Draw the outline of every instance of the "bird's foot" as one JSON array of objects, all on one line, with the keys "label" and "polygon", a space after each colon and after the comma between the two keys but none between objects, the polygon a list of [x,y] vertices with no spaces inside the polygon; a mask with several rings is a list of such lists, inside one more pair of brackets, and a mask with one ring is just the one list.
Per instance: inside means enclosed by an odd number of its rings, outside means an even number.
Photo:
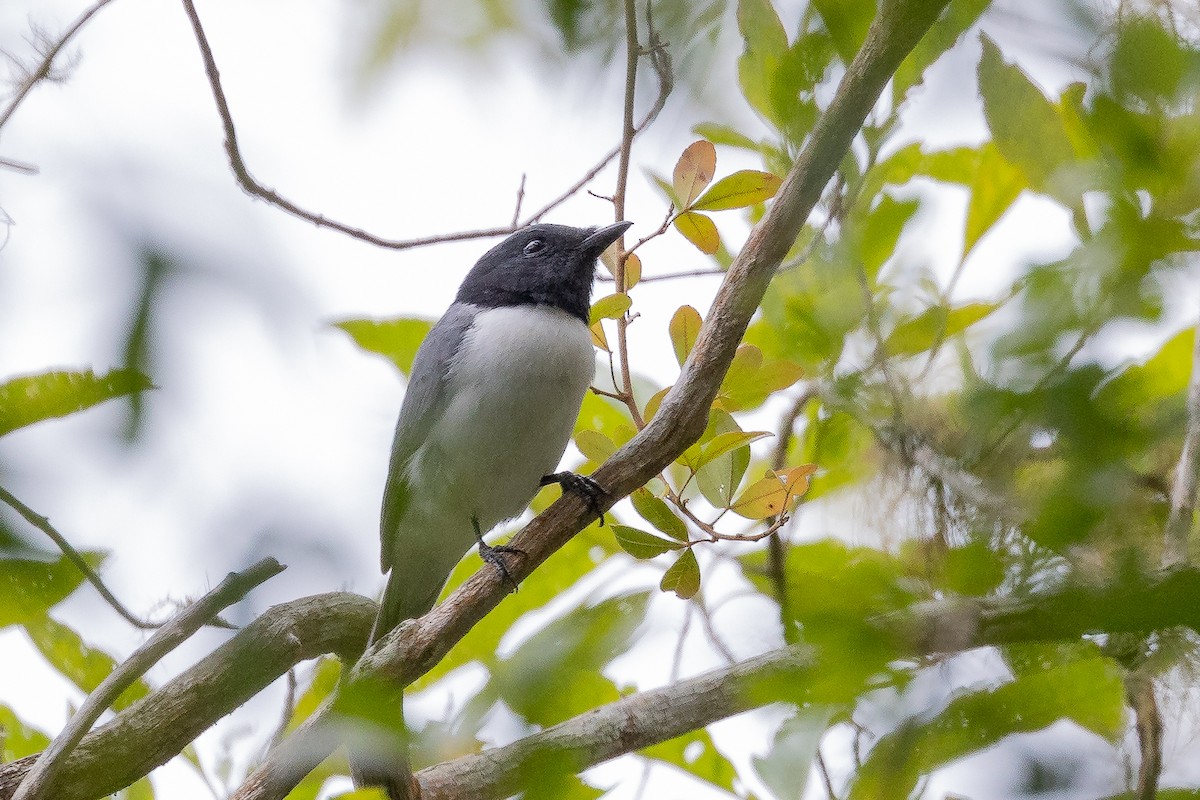
[{"label": "bird's foot", "polygon": [[480,556],[482,560],[498,569],[501,575],[502,583],[506,582],[512,586],[514,592],[518,590],[518,584],[509,571],[503,557],[506,554],[515,554],[523,557],[527,554],[518,548],[505,545],[489,545],[484,541],[477,518],[473,516],[472,522]]},{"label": "bird's foot", "polygon": [[556,483],[560,485],[564,492],[570,491],[581,497],[587,504],[590,510],[598,515],[601,526],[605,524],[604,512],[602,502],[607,493],[600,484],[590,477],[564,471],[543,476],[540,481],[540,486],[545,486]]}]

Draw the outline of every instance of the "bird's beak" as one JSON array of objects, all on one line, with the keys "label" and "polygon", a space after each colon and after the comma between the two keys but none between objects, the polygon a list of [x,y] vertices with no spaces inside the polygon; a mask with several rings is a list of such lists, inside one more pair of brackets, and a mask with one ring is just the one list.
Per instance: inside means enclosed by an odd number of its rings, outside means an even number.
[{"label": "bird's beak", "polygon": [[633,223],[628,221],[623,221],[597,229],[582,242],[582,249],[592,258],[596,258],[625,232]]}]

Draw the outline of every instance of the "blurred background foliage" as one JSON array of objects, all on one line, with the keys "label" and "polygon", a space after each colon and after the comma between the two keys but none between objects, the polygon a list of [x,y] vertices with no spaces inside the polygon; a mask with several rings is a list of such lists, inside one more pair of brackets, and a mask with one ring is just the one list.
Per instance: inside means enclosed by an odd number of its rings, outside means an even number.
[{"label": "blurred background foliage", "polygon": [[[664,765],[714,796],[824,797],[930,797],[940,771],[1063,723],[1127,764],[1126,785],[1107,786],[1113,798],[1147,780],[1148,745],[1134,741],[1134,723],[1153,712],[1129,687],[1146,680],[1176,706],[1161,713],[1183,739],[1197,733],[1188,708],[1196,680],[1197,639],[1168,608],[1142,608],[1142,630],[1130,632],[1119,600],[1152,585],[1172,546],[1164,537],[1175,470],[1189,420],[1185,402],[1194,367],[1200,191],[1200,53],[1195,8],[1167,2],[1072,4],[1063,15],[1090,44],[1064,88],[1046,91],[987,26],[1014,25],[1014,11],[977,0],[952,0],[945,15],[899,70],[767,293],[697,444],[600,526],[586,528],[416,684],[416,767],[478,750],[499,718],[513,736],[563,721],[627,694],[631,652],[644,686],[697,671],[689,665],[737,660],[715,619],[736,600],[772,609],[779,642],[804,642],[817,653],[817,667],[762,689],[790,711],[765,754],[726,753],[705,730],[645,750],[635,758],[646,770]],[[673,55],[676,80],[697,94],[731,92],[708,81],[733,41],[741,114],[697,121],[695,139],[675,164],[643,164],[678,235],[695,247],[694,261],[724,271],[738,245],[719,234],[710,213],[759,218],[862,41],[875,9],[873,1],[739,2],[636,3],[643,45],[654,30]],[[622,60],[625,5],[612,1],[358,0],[353,4],[363,80],[393,68],[416,49],[478,53],[508,39],[552,59],[601,71]],[[83,580],[75,565],[33,541],[14,516],[0,531],[0,624],[23,626],[54,668],[86,692],[111,669],[113,661],[49,615]],[[155,377],[153,308],[172,258],[150,249],[126,343],[124,368],[105,375],[52,373],[14,378],[0,388],[0,434],[119,397],[130,403],[128,436],[138,435],[142,393]],[[1069,623],[979,652],[912,657],[911,644],[879,622],[928,602],[963,598],[1013,609],[1082,591],[1118,600],[1090,604],[1086,636],[1060,636]],[[981,42],[974,80],[989,135],[974,144],[930,145],[905,115],[928,70],[951,49]],[[635,435],[672,382],[638,362],[631,404],[589,394],[576,429],[577,471],[589,472]],[[982,264],[977,249],[1021,197],[1052,203],[1071,221],[1070,251],[1045,262]],[[1051,754],[1032,754],[985,796],[1096,796],[1096,783]],[[428,321],[348,319],[336,324],[360,346],[407,372]],[[640,267],[619,294],[600,290],[592,320],[603,377],[618,360],[615,321],[637,325]],[[945,209],[932,198],[947,189],[967,198],[956,235],[936,244],[953,252],[948,274],[914,261],[910,244],[924,235],[923,216]],[[341,666],[330,656],[305,671],[289,725],[299,725],[335,687]],[[529,777],[529,797],[601,797],[606,785],[556,774],[552,763]],[[0,705],[4,761],[38,751],[48,740]],[[681,305],[661,335],[683,364],[704,312]],[[291,794],[316,799],[346,766],[335,757]],[[611,586],[635,560],[651,565],[660,591]],[[850,506],[866,510],[880,536],[853,542],[842,519]],[[963,296],[964,275],[994,268],[987,296]],[[725,171],[719,161],[732,152],[758,160],[757,170]],[[1200,773],[1165,765],[1195,782],[1157,796],[1194,797]],[[451,591],[481,565],[470,553],[450,580]],[[685,605],[670,627],[661,612],[665,602]],[[549,487],[533,504],[539,512],[559,491]],[[152,796],[144,781],[124,796]],[[102,574],[102,554],[86,554]]]}]

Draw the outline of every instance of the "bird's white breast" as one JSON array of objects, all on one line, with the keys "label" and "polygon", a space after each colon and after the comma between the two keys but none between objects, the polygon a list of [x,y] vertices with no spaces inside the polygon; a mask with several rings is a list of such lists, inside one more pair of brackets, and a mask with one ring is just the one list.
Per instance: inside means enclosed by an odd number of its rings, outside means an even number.
[{"label": "bird's white breast", "polygon": [[432,451],[425,454],[438,460],[441,486],[430,494],[448,491],[464,513],[476,514],[484,532],[502,520],[521,514],[537,491],[539,478],[557,468],[573,429],[582,400],[594,374],[594,353],[589,332],[582,321],[554,307],[527,305],[480,310],[460,346],[447,377],[450,401],[427,442]]}]

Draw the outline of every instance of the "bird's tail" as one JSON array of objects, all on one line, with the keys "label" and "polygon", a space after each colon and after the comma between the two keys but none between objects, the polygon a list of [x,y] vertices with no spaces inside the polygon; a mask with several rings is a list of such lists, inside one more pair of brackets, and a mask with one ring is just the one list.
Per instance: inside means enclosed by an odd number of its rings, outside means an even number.
[{"label": "bird's tail", "polygon": [[415,579],[399,567],[394,567],[389,574],[368,644],[374,644],[404,620],[417,618],[428,612],[434,605],[445,581],[445,576],[440,576],[436,586],[431,586],[431,581]]}]

